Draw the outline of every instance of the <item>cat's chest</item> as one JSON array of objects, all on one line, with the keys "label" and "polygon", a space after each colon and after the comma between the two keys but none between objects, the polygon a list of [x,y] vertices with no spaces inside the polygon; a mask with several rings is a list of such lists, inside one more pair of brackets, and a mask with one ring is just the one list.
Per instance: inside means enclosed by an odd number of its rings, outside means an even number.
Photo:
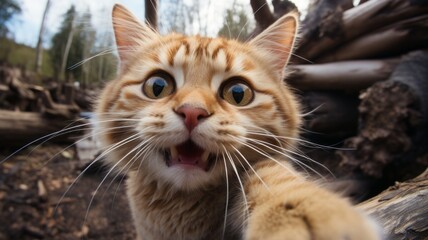
[{"label": "cat's chest", "polygon": [[[187,239],[222,239],[225,218],[226,206],[231,204],[231,196],[234,193],[229,194],[229,203],[227,200],[226,187],[222,186],[201,191],[171,193],[170,189],[164,188],[160,188],[156,183],[147,181],[144,176],[131,174],[128,180],[128,196],[135,221],[137,229],[142,235],[163,236],[162,239],[182,239],[185,235]],[[230,192],[236,192],[232,189],[229,189]],[[225,221],[233,221],[230,218]]]}]

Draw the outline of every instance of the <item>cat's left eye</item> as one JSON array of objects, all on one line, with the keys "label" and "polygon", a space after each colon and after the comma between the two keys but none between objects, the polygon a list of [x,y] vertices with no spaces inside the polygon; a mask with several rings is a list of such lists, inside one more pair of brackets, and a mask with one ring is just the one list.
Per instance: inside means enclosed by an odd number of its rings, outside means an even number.
[{"label": "cat's left eye", "polygon": [[175,86],[173,78],[168,74],[160,73],[156,73],[158,74],[154,74],[145,81],[142,88],[144,94],[148,97],[152,99],[157,99],[165,97],[172,94],[174,92]]},{"label": "cat's left eye", "polygon": [[225,100],[230,103],[237,106],[244,106],[249,104],[253,99],[254,94],[253,91],[249,85],[243,81],[238,79],[232,79],[228,81],[221,87],[221,89],[220,96]]}]

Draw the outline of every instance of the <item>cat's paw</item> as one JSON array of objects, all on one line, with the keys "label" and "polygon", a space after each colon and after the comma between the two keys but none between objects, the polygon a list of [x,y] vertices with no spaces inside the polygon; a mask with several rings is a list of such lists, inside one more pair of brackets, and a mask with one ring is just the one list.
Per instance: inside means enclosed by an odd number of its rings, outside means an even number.
[{"label": "cat's paw", "polygon": [[326,196],[318,196],[314,195],[306,198],[283,201],[268,201],[271,203],[262,204],[253,210],[250,215],[246,231],[244,234],[246,240],[257,240],[261,239],[266,240],[285,240],[285,239],[298,240],[377,240],[382,238],[380,232],[373,221],[359,212],[346,201],[328,193]]}]

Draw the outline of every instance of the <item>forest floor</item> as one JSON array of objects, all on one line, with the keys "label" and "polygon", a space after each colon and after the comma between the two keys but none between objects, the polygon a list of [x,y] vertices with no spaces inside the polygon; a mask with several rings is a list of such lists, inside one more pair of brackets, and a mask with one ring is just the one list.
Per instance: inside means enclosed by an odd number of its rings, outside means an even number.
[{"label": "forest floor", "polygon": [[[75,150],[66,146],[51,144],[45,144],[38,147],[33,147],[21,151],[0,164],[0,240],[19,239],[108,239],[134,239],[135,233],[125,192],[124,180],[120,177],[114,180],[110,177],[103,183],[95,195],[95,191],[103,179],[107,170],[100,168],[95,168],[85,172],[77,182],[72,184],[84,168],[77,158]],[[11,153],[0,149],[0,161]],[[72,185],[69,191],[66,190]]]}]

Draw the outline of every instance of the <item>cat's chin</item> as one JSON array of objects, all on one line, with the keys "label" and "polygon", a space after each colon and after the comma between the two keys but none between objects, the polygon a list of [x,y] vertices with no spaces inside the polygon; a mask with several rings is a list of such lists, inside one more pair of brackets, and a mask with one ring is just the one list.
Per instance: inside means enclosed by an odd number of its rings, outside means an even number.
[{"label": "cat's chin", "polygon": [[162,150],[163,157],[168,168],[176,168],[176,167],[188,170],[201,170],[207,172],[211,169],[216,157],[215,155],[207,151],[200,147],[191,140],[187,140],[186,142],[170,148]]}]

